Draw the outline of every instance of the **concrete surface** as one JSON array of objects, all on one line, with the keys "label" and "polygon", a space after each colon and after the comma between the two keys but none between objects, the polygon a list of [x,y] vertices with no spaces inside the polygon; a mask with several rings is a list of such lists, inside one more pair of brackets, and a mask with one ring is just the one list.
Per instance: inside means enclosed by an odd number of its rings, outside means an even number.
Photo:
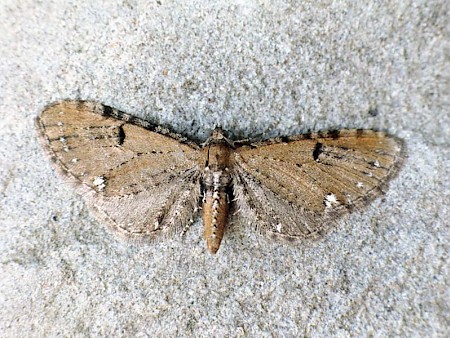
[{"label": "concrete surface", "polygon": [[[450,171],[450,84],[449,2],[444,0],[424,1],[298,1],[186,1],[26,1],[2,0],[0,10],[0,337],[110,336],[137,337],[150,336],[341,336],[415,336],[442,337],[450,335],[449,239]],[[92,99],[173,128],[194,138],[204,139],[215,125],[221,125],[237,138],[292,135],[309,130],[348,127],[384,129],[406,140],[409,157],[386,195],[361,211],[342,221],[333,233],[313,245],[285,245],[258,237],[236,222],[228,231],[217,257],[206,253],[199,220],[183,240],[173,239],[146,246],[129,245],[115,238],[90,215],[81,197],[55,173],[37,141],[32,119],[49,103],[65,98]]]}]

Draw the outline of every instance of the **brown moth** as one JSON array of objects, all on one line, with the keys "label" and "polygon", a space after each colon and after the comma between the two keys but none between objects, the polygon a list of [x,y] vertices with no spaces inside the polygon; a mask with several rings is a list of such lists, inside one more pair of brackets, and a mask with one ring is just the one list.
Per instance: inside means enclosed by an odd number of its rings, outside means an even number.
[{"label": "brown moth", "polygon": [[404,156],[404,148],[401,140],[378,131],[368,130],[340,130],[306,134],[263,141],[230,141],[219,127],[215,129],[206,143],[200,145],[166,129],[99,103],[68,100],[49,105],[35,121],[44,146],[48,150],[57,168],[77,186],[100,221],[106,223],[117,233],[129,239],[144,241],[175,233],[184,233],[202,207],[204,234],[209,252],[216,253],[221,243],[232,206],[236,208],[249,226],[265,235],[290,239],[316,237],[326,232],[335,222],[337,217],[363,206],[382,193],[387,183],[398,171]]}]

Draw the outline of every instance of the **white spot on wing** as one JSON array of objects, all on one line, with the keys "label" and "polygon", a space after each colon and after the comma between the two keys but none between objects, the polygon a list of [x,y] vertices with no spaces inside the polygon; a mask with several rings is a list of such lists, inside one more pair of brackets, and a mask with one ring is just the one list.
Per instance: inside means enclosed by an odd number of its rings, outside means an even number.
[{"label": "white spot on wing", "polygon": [[334,193],[330,193],[325,196],[324,201],[326,208],[331,208],[340,205],[340,202],[337,200],[336,195],[332,194]]},{"label": "white spot on wing", "polygon": [[282,229],[282,224],[280,223],[279,222],[276,226],[276,228],[277,232],[281,233]]},{"label": "white spot on wing", "polygon": [[96,186],[99,191],[102,191],[106,186],[106,181],[104,177],[103,176],[99,176],[95,178],[93,182],[94,186]]}]

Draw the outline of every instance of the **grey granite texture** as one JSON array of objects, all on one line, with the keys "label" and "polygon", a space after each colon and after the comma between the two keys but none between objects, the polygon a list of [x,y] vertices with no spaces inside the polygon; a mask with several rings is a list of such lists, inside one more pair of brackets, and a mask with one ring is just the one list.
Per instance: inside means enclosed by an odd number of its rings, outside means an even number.
[{"label": "grey granite texture", "polygon": [[[1,0],[0,11],[0,337],[165,336],[287,336],[377,336],[444,337],[450,335],[449,229],[450,219],[450,45],[449,2],[445,0],[419,1],[141,1],[137,0],[71,1]],[[38,143],[33,120],[48,103],[66,98],[95,100],[170,127],[193,138],[205,139],[215,125],[220,125],[237,138],[292,135],[311,130],[348,127],[384,129],[406,141],[408,158],[385,196],[339,223],[335,231],[316,243],[288,245],[264,239],[235,221],[228,230],[218,256],[208,254],[201,236],[201,221],[197,221],[183,240],[176,238],[145,246],[129,245],[116,238],[91,216],[81,197],[56,174]]]}]

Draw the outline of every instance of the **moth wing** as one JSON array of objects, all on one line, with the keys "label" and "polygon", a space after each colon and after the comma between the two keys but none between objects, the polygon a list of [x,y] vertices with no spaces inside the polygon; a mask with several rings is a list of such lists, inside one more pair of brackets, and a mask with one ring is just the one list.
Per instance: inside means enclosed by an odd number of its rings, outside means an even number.
[{"label": "moth wing", "polygon": [[178,135],[112,108],[94,102],[80,101],[62,101],[47,107],[36,120],[37,129],[40,133],[43,146],[49,153],[57,168],[77,186],[100,220],[107,223],[116,232],[128,238],[139,240],[151,239],[161,234],[167,234],[178,231],[191,220],[196,212],[199,195],[199,147]]},{"label": "moth wing", "polygon": [[401,140],[373,130],[342,130],[330,132],[300,135],[284,139],[276,139],[237,148],[235,154],[234,191],[238,208],[253,221],[257,222],[255,226],[261,232],[270,236],[278,236],[290,238],[318,236],[325,232],[339,216],[363,206],[380,194],[387,183],[396,173],[402,162],[404,155],[404,148]]}]

